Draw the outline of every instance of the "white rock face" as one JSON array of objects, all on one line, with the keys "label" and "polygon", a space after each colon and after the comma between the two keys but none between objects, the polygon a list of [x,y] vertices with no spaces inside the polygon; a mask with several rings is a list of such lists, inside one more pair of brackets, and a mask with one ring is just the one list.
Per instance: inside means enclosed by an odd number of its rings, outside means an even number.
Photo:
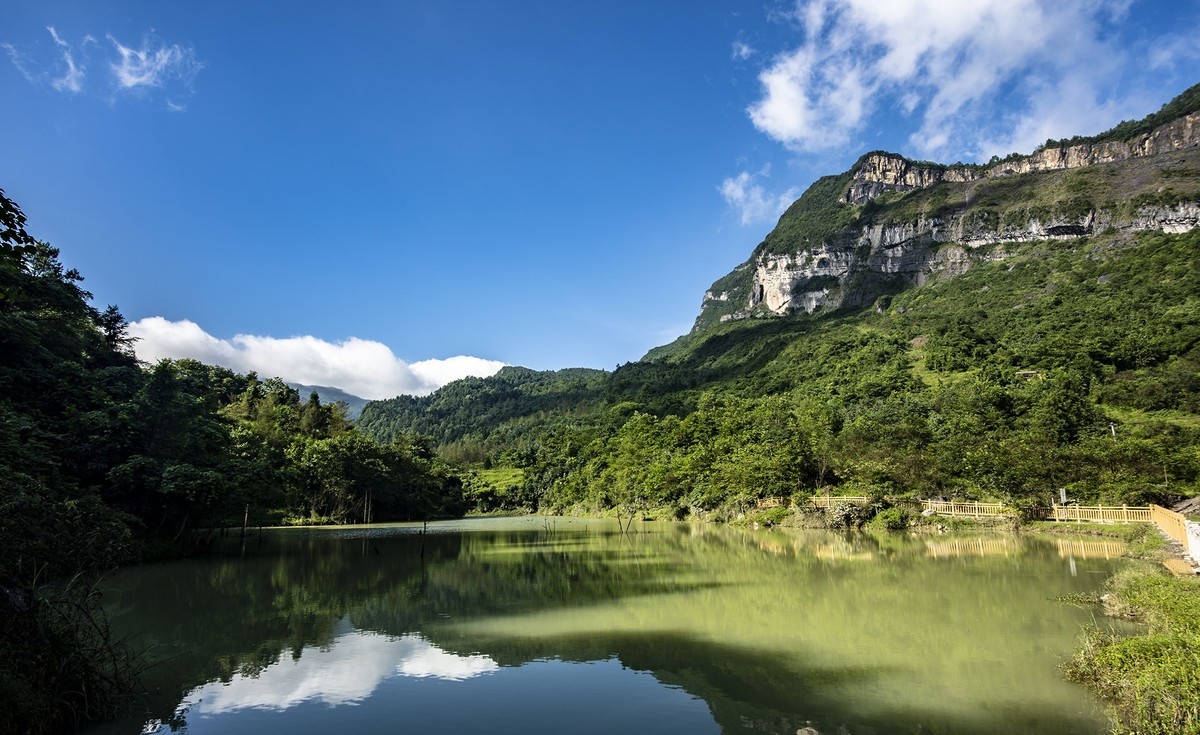
[{"label": "white rock face", "polygon": [[[856,232],[845,232],[815,247],[788,254],[763,254],[736,268],[734,274],[749,267],[750,285],[748,298],[741,282],[730,291],[706,292],[697,329],[708,306],[723,312],[720,322],[765,313],[781,315],[802,311],[810,313],[819,308],[864,304],[879,294],[882,281],[899,279],[903,285],[922,285],[939,276],[958,276],[976,262],[1008,258],[1004,244],[1053,239],[1072,239],[1114,229],[1120,231],[1156,230],[1176,234],[1200,228],[1200,201],[1165,206],[1143,206],[1131,215],[1098,210],[1078,219],[1030,219],[1015,226],[982,221],[970,212],[943,218],[920,217],[913,222],[868,226]],[[860,206],[888,191],[907,191],[946,182],[963,182],[1035,172],[1077,168],[1199,148],[1200,144],[1200,113],[1192,113],[1140,136],[1127,140],[1044,149],[1022,159],[985,168],[915,163],[895,154],[879,152],[866,155],[852,174],[851,182],[841,201]]]},{"label": "white rock face", "polygon": [[1155,230],[1179,234],[1200,227],[1200,203],[1188,203],[1167,207],[1143,207],[1131,218],[1121,219],[1093,212],[1078,220],[1030,220],[1019,227],[989,230],[956,217],[945,219],[919,218],[916,222],[863,228],[856,239],[838,244],[825,243],[809,251],[782,255],[763,255],[753,261],[753,284],[747,309],[730,318],[747,317],[756,306],[779,316],[800,311],[811,313],[821,306],[837,307],[862,303],[874,296],[846,290],[851,275],[898,276],[908,285],[923,285],[935,278],[961,275],[975,263],[1003,260],[1010,254],[1002,247],[979,250],[986,246],[1042,240],[1073,239],[1111,228],[1124,231]]},{"label": "white rock face", "polygon": [[1200,146],[1200,113],[1193,113],[1155,129],[1151,132],[1127,141],[1114,141],[1057,148],[1048,148],[1016,161],[997,165],[987,170],[988,177],[1034,172],[1074,168],[1150,156]]},{"label": "white rock face", "polygon": [[941,181],[968,182],[981,177],[977,170],[963,167],[922,166],[896,154],[886,153],[874,153],[865,157],[854,174],[852,183],[842,199],[845,203],[862,204],[888,191],[904,191],[931,186]]}]

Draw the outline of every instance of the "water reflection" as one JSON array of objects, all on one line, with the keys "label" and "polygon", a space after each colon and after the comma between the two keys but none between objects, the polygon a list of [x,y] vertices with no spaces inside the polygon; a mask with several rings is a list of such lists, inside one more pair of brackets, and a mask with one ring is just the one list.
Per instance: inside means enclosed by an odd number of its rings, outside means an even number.
[{"label": "water reflection", "polygon": [[258,672],[234,675],[228,682],[213,682],[194,689],[184,699],[192,713],[209,715],[254,708],[282,711],[306,701],[315,701],[332,706],[359,702],[369,697],[386,678],[397,675],[459,681],[497,670],[497,663],[483,655],[459,656],[443,651],[435,645],[415,635],[394,638],[351,630],[338,636],[328,646],[304,648],[299,656],[283,658]]},{"label": "water reflection", "polygon": [[[1093,613],[1052,602],[1059,595],[1094,591],[1115,566],[1103,548],[1014,536],[944,537],[746,530],[681,524],[647,524],[636,534],[619,534],[611,522],[493,520],[447,526],[345,531],[291,531],[265,535],[247,554],[130,570],[114,581],[115,623],[161,658],[140,720],[172,714],[193,733],[281,728],[296,732],[353,727],[356,731],[435,730],[642,732],[721,731],[891,733],[1102,733],[1107,729],[1098,707],[1081,688],[1062,682],[1057,667]],[[111,732],[137,732],[121,724]]]}]

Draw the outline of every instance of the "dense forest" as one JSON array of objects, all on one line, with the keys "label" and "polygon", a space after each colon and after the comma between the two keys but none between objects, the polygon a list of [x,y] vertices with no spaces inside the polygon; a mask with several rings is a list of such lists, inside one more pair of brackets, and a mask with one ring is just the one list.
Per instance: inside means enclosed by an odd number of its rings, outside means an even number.
[{"label": "dense forest", "polygon": [[135,673],[135,666],[107,636],[93,583],[103,571],[140,558],[182,554],[202,548],[221,527],[261,524],[423,519],[462,514],[462,482],[436,457],[427,441],[403,433],[384,446],[369,439],[351,427],[340,404],[322,404],[315,394],[306,400],[279,379],[264,380],[186,359],[146,366],[135,360],[124,320],[117,308],[95,309],[77,271],[63,267],[56,249],[30,236],[20,208],[0,191],[0,535],[6,552],[0,563],[0,732],[52,731],[72,722],[106,716]]}]

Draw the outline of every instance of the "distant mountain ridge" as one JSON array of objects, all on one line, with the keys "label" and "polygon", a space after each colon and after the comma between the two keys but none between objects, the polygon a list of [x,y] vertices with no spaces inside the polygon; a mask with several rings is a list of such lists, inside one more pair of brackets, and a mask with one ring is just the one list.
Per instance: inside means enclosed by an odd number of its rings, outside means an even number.
[{"label": "distant mountain ridge", "polygon": [[347,416],[352,420],[358,419],[363,409],[371,400],[359,397],[337,388],[328,386],[310,385],[294,383],[287,384],[299,392],[302,400],[307,398],[311,393],[316,392],[323,403],[343,402],[347,407]]}]

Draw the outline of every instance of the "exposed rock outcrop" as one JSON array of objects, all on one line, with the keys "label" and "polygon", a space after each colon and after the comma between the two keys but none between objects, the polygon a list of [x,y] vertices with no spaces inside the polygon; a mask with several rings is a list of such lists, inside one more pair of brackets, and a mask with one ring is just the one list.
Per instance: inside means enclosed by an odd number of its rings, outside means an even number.
[{"label": "exposed rock outcrop", "polygon": [[1147,134],[1125,141],[1110,141],[1062,147],[1046,148],[1026,157],[1010,162],[1002,163],[987,169],[987,176],[997,176],[1076,168],[1162,154],[1192,148],[1200,147],[1200,113],[1192,113],[1160,127]]},{"label": "exposed rock outcrop", "polygon": [[[863,306],[889,291],[963,273],[975,263],[1008,258],[1017,243],[1076,238],[1107,232],[1154,230],[1176,234],[1200,228],[1200,112],[1191,112],[1126,140],[1097,141],[1041,149],[1031,155],[985,167],[915,162],[896,154],[876,151],[863,156],[849,173],[850,182],[844,192],[823,194],[814,183],[814,198],[797,202],[751,259],[717,282],[705,296],[695,330],[718,321],[801,312],[811,313],[820,307]],[[787,218],[816,218],[808,222],[845,221],[845,207],[860,207],[888,192],[908,192],[942,183],[953,185],[946,195],[933,195],[922,204],[905,208],[906,199],[884,204],[854,225],[813,237],[814,229],[785,227]],[[998,186],[992,179],[1112,164],[1107,174],[1080,179],[1029,179],[1030,184]],[[1051,182],[1038,190],[1038,181]],[[1148,158],[1144,163],[1121,163]]]},{"label": "exposed rock outcrop", "polygon": [[794,254],[776,255],[764,254],[753,261],[753,285],[745,317],[756,307],[778,316],[800,311],[811,313],[818,308],[865,305],[878,296],[883,285],[922,286],[933,278],[959,276],[975,263],[1002,260],[1011,255],[1004,245],[1043,240],[1072,239],[1108,230],[1184,232],[1200,227],[1200,202],[1170,206],[1149,206],[1138,209],[1133,217],[1121,217],[1096,211],[1076,220],[1029,220],[1018,227],[988,228],[969,214],[948,218],[921,218],[914,222],[866,226],[853,237]]},{"label": "exposed rock outcrop", "polygon": [[887,191],[904,191],[931,186],[942,181],[965,182],[974,180],[979,177],[977,170],[966,167],[948,167],[913,162],[897,154],[876,151],[862,158],[853,173],[853,181],[841,201],[852,204],[863,204]]},{"label": "exposed rock outcrop", "polygon": [[931,186],[942,181],[969,182],[984,177],[996,177],[1044,171],[1070,169],[1122,161],[1200,147],[1200,113],[1192,113],[1138,137],[1124,141],[1112,141],[1046,148],[1024,157],[985,168],[970,166],[949,166],[911,161],[895,153],[874,152],[863,157],[853,172],[853,181],[841,200],[847,203],[861,205],[889,191],[907,191]]}]

